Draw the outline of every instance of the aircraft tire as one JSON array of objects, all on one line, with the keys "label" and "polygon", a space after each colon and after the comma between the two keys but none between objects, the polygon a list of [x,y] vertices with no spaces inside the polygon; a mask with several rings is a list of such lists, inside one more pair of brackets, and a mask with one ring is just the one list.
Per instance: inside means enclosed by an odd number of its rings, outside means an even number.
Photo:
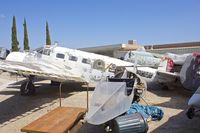
[{"label": "aircraft tire", "polygon": [[27,81],[23,83],[20,88],[20,92],[22,96],[28,96],[36,94],[35,93],[35,88],[34,84],[30,81]]},{"label": "aircraft tire", "polygon": [[189,119],[192,119],[194,117],[195,113],[195,109],[192,107],[190,107],[187,112],[186,114]]},{"label": "aircraft tire", "polygon": [[162,88],[164,90],[169,90],[169,87],[167,85],[163,85]]}]

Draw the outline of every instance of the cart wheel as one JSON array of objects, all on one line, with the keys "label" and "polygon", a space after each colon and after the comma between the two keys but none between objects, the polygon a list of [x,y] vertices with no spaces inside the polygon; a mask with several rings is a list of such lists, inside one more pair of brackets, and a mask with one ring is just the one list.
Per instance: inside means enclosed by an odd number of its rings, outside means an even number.
[{"label": "cart wheel", "polygon": [[190,107],[187,112],[186,114],[189,119],[192,119],[194,117],[195,113],[195,109],[192,107]]}]

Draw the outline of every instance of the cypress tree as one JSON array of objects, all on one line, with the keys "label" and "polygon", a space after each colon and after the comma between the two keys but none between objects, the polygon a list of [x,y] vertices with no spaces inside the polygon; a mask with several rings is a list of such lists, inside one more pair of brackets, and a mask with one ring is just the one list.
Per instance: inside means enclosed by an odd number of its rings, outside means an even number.
[{"label": "cypress tree", "polygon": [[51,45],[50,32],[49,31],[48,22],[46,22],[46,45]]},{"label": "cypress tree", "polygon": [[12,51],[19,51],[18,44],[19,46],[19,43],[17,39],[17,35],[16,22],[15,16],[13,16],[13,20],[12,29]]},{"label": "cypress tree", "polygon": [[29,50],[30,49],[29,46],[28,34],[27,30],[26,19],[24,19],[24,25],[23,23],[24,29],[24,50]]}]

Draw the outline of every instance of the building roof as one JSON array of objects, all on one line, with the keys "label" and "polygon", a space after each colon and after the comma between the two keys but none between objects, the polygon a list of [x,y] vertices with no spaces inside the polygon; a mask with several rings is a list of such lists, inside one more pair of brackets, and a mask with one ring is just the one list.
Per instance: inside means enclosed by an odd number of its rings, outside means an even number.
[{"label": "building roof", "polygon": [[144,46],[146,50],[147,49],[158,49],[173,48],[181,48],[185,47],[183,48],[189,47],[193,47],[200,46],[200,42],[184,42],[182,43],[178,43],[164,44],[160,44],[146,45]]},{"label": "building roof", "polygon": [[111,51],[116,50],[125,50],[136,49],[140,46],[139,45],[133,44],[115,44],[111,45],[106,45],[93,47],[81,48],[78,49],[81,50],[89,52],[93,52],[106,51],[113,50]]},{"label": "building roof", "polygon": [[[178,54],[189,53],[199,51],[200,46],[200,42],[183,42],[181,43],[162,44],[146,45],[143,45],[145,49],[149,52],[158,53],[163,54],[167,52],[177,53]],[[135,41],[135,44],[132,40],[132,43],[126,44],[120,44],[106,45],[93,47],[81,48],[78,50],[83,50],[83,51],[95,53],[109,56],[113,57],[115,51],[129,51],[139,49],[137,48],[142,47],[142,45],[138,45]]]}]

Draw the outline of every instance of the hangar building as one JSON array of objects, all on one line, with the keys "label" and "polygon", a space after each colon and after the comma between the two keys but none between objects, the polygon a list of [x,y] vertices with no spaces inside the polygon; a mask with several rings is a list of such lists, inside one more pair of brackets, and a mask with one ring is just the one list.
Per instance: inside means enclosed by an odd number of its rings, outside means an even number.
[{"label": "hangar building", "polygon": [[200,52],[200,42],[184,42],[180,43],[162,44],[149,44],[141,45],[137,44],[137,42],[133,40],[129,40],[127,44],[120,43],[122,44],[105,45],[93,47],[81,48],[79,50],[100,54],[112,57],[118,58],[123,57],[124,54],[129,51],[138,49],[139,48],[144,47],[147,52],[149,52],[159,54],[171,53],[180,54],[189,53]]}]

